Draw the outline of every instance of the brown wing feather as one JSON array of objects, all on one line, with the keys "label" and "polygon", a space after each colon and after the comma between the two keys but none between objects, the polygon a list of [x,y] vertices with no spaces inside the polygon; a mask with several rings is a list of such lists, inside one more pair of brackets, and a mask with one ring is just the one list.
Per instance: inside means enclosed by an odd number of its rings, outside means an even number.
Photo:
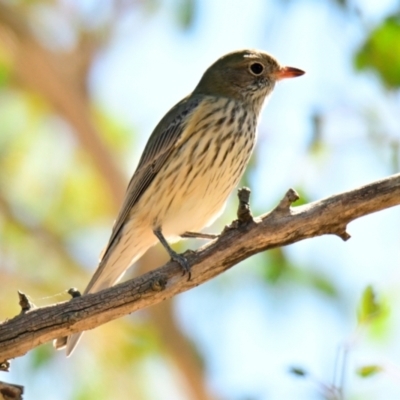
[{"label": "brown wing feather", "polygon": [[125,199],[118,216],[114,224],[111,236],[107,245],[103,253],[102,260],[106,258],[110,249],[117,238],[131,210],[152,181],[170,154],[185,128],[188,116],[194,111],[201,102],[201,98],[194,96],[184,99],[173,107],[170,111],[159,123],[154,130],[147,143],[140,160],[138,166],[129,183],[126,194]]}]

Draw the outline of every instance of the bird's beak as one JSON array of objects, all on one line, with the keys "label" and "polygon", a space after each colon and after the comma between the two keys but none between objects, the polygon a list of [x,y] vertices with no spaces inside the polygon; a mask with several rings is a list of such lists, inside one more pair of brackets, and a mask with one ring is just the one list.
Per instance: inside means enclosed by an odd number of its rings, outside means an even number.
[{"label": "bird's beak", "polygon": [[279,71],[275,74],[276,79],[279,80],[288,78],[292,78],[300,76],[304,74],[305,74],[305,72],[299,69],[292,67],[284,66],[286,67],[281,67]]}]

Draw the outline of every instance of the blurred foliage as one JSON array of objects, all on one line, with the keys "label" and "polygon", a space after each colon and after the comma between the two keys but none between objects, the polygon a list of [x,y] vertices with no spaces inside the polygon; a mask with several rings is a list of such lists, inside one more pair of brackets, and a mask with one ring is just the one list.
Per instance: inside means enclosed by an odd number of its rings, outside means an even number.
[{"label": "blurred foliage", "polygon": [[364,43],[355,55],[355,65],[358,70],[372,70],[381,80],[383,84],[392,89],[400,88],[400,13],[387,18],[377,27],[370,33]]},{"label": "blurred foliage", "polygon": [[312,289],[331,298],[336,298],[338,294],[338,291],[333,281],[327,276],[321,273],[318,269],[310,268],[306,268],[297,264],[289,258],[285,249],[283,248],[276,248],[264,253],[260,256],[264,261],[261,271],[262,276],[268,284],[291,284],[303,287],[307,289]]},{"label": "blurred foliage", "polygon": [[372,286],[367,286],[362,295],[358,312],[358,323],[363,324],[371,322],[382,314],[382,305],[377,299],[376,294]]},{"label": "blurred foliage", "polygon": [[378,297],[373,287],[370,285],[367,286],[362,294],[360,302],[358,307],[357,318],[359,326],[368,330],[372,337],[379,340],[386,336],[389,330],[388,327],[390,323],[389,317],[390,313],[389,306],[386,301]]},{"label": "blurred foliage", "polygon": [[368,138],[373,146],[374,146],[375,154],[379,158],[381,162],[387,165],[394,174],[400,171],[400,140],[395,133],[385,129],[385,122],[381,114],[375,109],[374,105],[372,105],[363,111],[363,116],[367,125],[367,132]]},{"label": "blurred foliage", "polygon": [[0,47],[0,89],[8,84],[12,73],[12,63],[11,59],[9,55],[4,48]]},{"label": "blurred foliage", "polygon": [[121,122],[100,107],[94,107],[93,112],[93,116],[95,124],[107,145],[111,149],[116,152],[123,154],[124,150],[125,149],[130,146],[131,142],[135,139],[136,135]]},{"label": "blurred foliage", "polygon": [[[386,307],[383,302],[379,301],[373,287],[369,285],[363,291],[357,313],[357,318],[358,326],[355,332],[351,335],[338,346],[334,368],[334,374],[332,382],[325,382],[314,376],[303,367],[295,366],[290,367],[289,371],[292,375],[305,378],[316,384],[324,399],[329,400],[342,400],[348,397],[344,395],[345,387],[345,383],[344,379],[347,368],[348,370],[350,359],[349,354],[355,351],[357,347],[361,347],[361,341],[360,328],[369,328],[377,321],[387,316]],[[369,364],[360,367],[356,369],[355,374],[363,378],[371,377],[383,371],[383,367],[373,364]]]},{"label": "blurred foliage", "polygon": [[320,112],[315,111],[311,117],[312,130],[311,131],[311,136],[308,149],[311,156],[317,156],[321,155],[324,156],[327,150],[327,147],[323,139],[324,125],[323,116],[324,115]]},{"label": "blurred foliage", "polygon": [[289,261],[283,249],[281,247],[276,249],[272,249],[268,252],[264,253],[265,266],[263,266],[264,276],[268,282],[276,283],[279,280],[283,278],[285,274],[289,274],[293,272],[291,263]]},{"label": "blurred foliage", "polygon": [[196,0],[181,0],[177,1],[175,6],[176,8],[174,13],[177,19],[178,25],[185,29],[190,28],[193,24],[196,14]]},{"label": "blurred foliage", "polygon": [[300,367],[291,367],[289,370],[290,373],[296,376],[304,377],[308,375],[308,372],[302,368]]},{"label": "blurred foliage", "polygon": [[382,371],[382,367],[381,367],[377,365],[367,365],[357,369],[356,374],[363,378],[365,378],[370,377]]},{"label": "blurred foliage", "polygon": [[32,355],[29,360],[30,364],[30,369],[31,367],[33,372],[37,372],[43,367],[47,367],[49,363],[50,363],[54,356],[54,351],[51,346],[40,346],[36,351],[32,352]]}]

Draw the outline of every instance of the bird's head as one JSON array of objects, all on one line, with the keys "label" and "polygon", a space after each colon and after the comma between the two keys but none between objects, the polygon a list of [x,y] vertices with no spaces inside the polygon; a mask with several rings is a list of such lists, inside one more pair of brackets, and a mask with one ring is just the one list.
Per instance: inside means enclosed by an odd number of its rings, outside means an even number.
[{"label": "bird's head", "polygon": [[260,101],[262,103],[266,96],[272,92],[276,82],[282,79],[295,77],[303,75],[305,72],[299,69],[292,67],[281,66],[276,59],[267,53],[257,50],[241,50],[225,54],[206,70],[195,90],[195,93],[220,96],[251,102]]}]

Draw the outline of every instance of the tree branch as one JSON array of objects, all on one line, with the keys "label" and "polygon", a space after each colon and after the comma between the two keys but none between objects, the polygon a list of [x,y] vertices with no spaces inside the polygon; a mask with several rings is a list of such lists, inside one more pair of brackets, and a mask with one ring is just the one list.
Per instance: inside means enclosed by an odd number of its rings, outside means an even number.
[{"label": "tree branch", "polygon": [[67,302],[36,309],[26,312],[0,324],[0,362],[20,356],[37,346],[56,338],[84,330],[92,329],[107,322],[138,310],[158,303],[207,281],[254,254],[273,248],[283,246],[309,238],[326,234],[334,234],[346,240],[350,237],[346,231],[347,224],[356,218],[400,204],[400,173],[387,178],[350,191],[339,194],[302,206],[291,208],[291,203],[299,197],[291,188],[273,211],[254,219],[248,218],[237,220],[224,230],[219,238],[204,246],[195,252],[189,251],[185,254],[192,269],[192,278],[189,282],[186,276],[182,276],[181,267],[174,262],[170,262],[157,269],[98,293],[82,296]]}]

